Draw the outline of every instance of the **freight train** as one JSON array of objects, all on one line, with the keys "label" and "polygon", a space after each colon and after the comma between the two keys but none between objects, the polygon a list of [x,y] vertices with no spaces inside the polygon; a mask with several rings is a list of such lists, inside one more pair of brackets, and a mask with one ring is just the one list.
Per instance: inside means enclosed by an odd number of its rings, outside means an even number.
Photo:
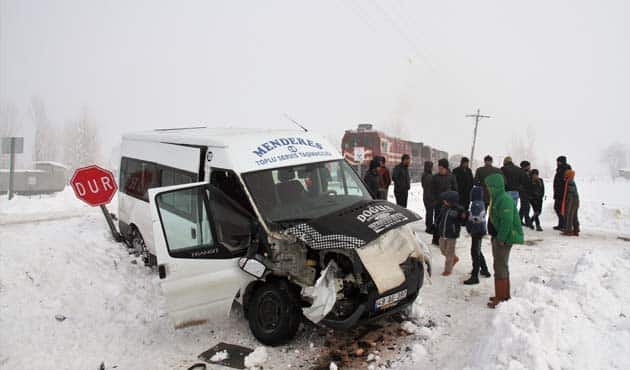
[{"label": "freight train", "polygon": [[[370,161],[376,156],[380,156],[385,157],[387,167],[391,169],[399,163],[403,154],[409,154],[411,158],[410,174],[413,181],[419,181],[421,177],[423,169],[423,163],[426,161],[431,161],[435,163],[442,158],[448,158],[448,152],[434,148],[421,142],[416,142],[405,140],[387,135],[380,131],[374,130],[372,124],[359,124],[356,130],[346,130],[342,140],[342,146],[341,150],[345,159],[356,169],[363,174],[367,169]],[[355,148],[363,148],[364,156],[363,160],[359,161],[355,159]]]}]

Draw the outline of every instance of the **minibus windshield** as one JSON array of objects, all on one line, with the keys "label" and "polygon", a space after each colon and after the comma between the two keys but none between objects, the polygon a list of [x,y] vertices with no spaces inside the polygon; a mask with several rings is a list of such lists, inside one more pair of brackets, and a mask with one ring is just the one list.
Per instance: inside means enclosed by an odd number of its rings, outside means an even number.
[{"label": "minibus windshield", "polygon": [[343,160],[335,160],[266,170],[244,174],[243,178],[263,218],[269,223],[279,225],[306,221],[326,215],[352,205],[360,201],[373,199],[353,169]]}]

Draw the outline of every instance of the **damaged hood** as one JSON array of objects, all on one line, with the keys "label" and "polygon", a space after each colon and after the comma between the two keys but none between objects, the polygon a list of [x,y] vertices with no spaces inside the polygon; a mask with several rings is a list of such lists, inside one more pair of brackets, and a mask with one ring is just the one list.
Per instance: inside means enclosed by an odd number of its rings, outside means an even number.
[{"label": "damaged hood", "polygon": [[319,250],[323,249],[344,248],[356,249],[364,246],[391,230],[415,221],[423,219],[418,215],[407,209],[385,201],[373,200],[359,202],[351,207],[293,226],[283,232],[294,236],[305,243],[311,248]]},{"label": "damaged hood", "polygon": [[426,253],[427,249],[417,235],[419,228],[421,217],[414,212],[385,201],[366,201],[357,204],[352,207],[297,225],[285,230],[286,234],[293,235],[313,249],[318,250],[339,248],[354,249],[381,294],[397,287],[405,282],[405,276],[401,266],[410,256],[425,262],[431,256]]}]

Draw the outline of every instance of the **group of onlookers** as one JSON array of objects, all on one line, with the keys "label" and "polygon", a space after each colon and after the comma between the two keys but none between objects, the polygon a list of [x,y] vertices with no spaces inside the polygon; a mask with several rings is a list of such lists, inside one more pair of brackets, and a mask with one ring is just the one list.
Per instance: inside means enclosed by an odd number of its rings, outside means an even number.
[{"label": "group of onlookers", "polygon": [[[484,164],[473,173],[468,158],[462,157],[459,166],[451,171],[449,161],[441,158],[434,173],[432,161],[425,162],[421,180],[425,210],[426,231],[433,235],[432,243],[438,246],[445,258],[444,276],[449,276],[459,259],[455,252],[456,242],[464,225],[471,238],[471,254],[473,267],[470,278],[463,282],[468,285],[479,284],[479,275],[491,277],[482,250],[482,238],[490,233],[494,260],[495,294],[487,305],[494,307],[501,302],[510,298],[509,269],[508,261],[512,245],[523,243],[523,226],[542,231],[540,219],[545,192],[544,183],[537,169],[532,169],[530,161],[522,161],[519,166],[515,165],[511,157],[506,157],[501,168],[493,166],[493,157],[489,155],[484,158]],[[554,179],[554,208],[558,217],[558,225],[553,228],[561,231],[568,236],[579,236],[579,224],[577,213],[579,206],[579,197],[574,179],[575,173],[568,164],[565,156],[557,158],[557,170]],[[395,198],[398,205],[406,207],[410,185],[409,165],[410,157],[405,154],[390,176],[383,157],[377,157],[370,164],[370,168],[365,177],[365,182],[376,198],[387,199],[387,189],[393,180]]]}]

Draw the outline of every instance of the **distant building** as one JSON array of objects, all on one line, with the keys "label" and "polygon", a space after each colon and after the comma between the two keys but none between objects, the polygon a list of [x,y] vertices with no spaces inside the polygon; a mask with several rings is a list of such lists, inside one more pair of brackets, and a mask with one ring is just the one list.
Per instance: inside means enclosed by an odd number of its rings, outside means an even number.
[{"label": "distant building", "polygon": [[[68,179],[67,167],[59,163],[48,161],[39,161],[34,163],[34,169],[16,169],[14,174],[13,189],[16,194],[26,195],[45,194],[62,191],[66,186]],[[8,192],[9,176],[9,169],[0,169],[0,194],[4,194]]]}]

